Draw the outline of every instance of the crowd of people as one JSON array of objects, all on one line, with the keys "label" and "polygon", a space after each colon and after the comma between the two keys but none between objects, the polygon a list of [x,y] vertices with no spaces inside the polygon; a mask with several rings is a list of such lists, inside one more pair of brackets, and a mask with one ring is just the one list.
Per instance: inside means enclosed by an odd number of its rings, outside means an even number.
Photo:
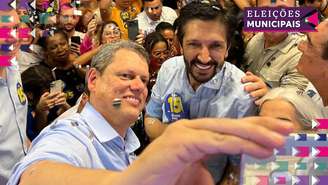
[{"label": "crowd of people", "polygon": [[[0,185],[34,185],[95,184],[182,185],[237,184],[231,181],[231,176],[239,177],[240,154],[247,154],[261,158],[270,157],[274,149],[283,146],[285,136],[292,132],[318,131],[311,127],[312,120],[319,118],[328,118],[328,33],[327,7],[322,7],[326,0],[315,3],[310,1],[278,0],[274,2],[266,0],[249,1],[245,0],[190,0],[167,1],[161,0],[36,0],[36,10],[19,2],[15,10],[0,10],[0,17],[10,16],[12,21],[0,23],[1,28],[34,31],[34,35],[23,37],[0,38],[1,56],[10,56],[16,60],[9,66],[0,66]],[[243,31],[243,9],[249,6],[275,6],[279,7],[312,6],[320,11],[322,21],[317,27],[317,32],[301,33],[275,32],[247,33]]]}]

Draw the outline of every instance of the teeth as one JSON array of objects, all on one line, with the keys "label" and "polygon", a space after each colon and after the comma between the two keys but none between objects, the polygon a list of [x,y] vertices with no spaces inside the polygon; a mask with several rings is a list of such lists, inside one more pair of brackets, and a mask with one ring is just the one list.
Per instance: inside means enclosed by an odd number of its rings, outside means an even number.
[{"label": "teeth", "polygon": [[213,66],[211,65],[207,65],[195,64],[196,67],[200,69],[205,70],[209,69]]},{"label": "teeth", "polygon": [[139,100],[133,97],[126,97],[125,99],[130,103],[135,104],[135,105],[139,104]]}]

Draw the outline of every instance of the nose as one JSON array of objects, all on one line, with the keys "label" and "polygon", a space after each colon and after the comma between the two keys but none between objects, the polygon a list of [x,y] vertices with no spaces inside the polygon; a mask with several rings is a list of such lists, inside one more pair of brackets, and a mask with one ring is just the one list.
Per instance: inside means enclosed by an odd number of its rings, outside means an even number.
[{"label": "nose", "polygon": [[132,80],[131,79],[130,87],[132,91],[138,92],[142,92],[146,87],[145,83],[138,77],[136,78]]},{"label": "nose", "polygon": [[202,63],[206,64],[211,60],[210,53],[207,47],[202,47],[201,51],[199,55],[197,57]]}]

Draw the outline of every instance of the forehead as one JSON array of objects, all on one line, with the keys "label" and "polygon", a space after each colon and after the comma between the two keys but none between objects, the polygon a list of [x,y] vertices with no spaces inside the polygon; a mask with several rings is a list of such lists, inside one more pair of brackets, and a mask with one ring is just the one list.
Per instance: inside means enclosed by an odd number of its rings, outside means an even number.
[{"label": "forehead", "polygon": [[116,25],[112,24],[107,24],[106,26],[105,24],[104,31],[110,30],[114,30],[119,29]]},{"label": "forehead", "polygon": [[184,37],[183,40],[196,40],[217,41],[225,41],[226,39],[226,26],[216,20],[207,21],[195,19],[196,20],[191,20],[187,22],[183,29],[184,33]]},{"label": "forehead", "polygon": [[16,11],[14,10],[10,11],[0,11],[0,15],[1,17],[4,16],[11,16],[12,20],[13,21],[7,22],[1,22],[0,25],[1,25],[0,27],[7,27],[11,28],[16,26],[20,23],[18,15]]},{"label": "forehead", "polygon": [[157,42],[155,45],[154,43],[153,50],[166,49],[167,49],[167,47],[166,42],[161,41]]},{"label": "forehead", "polygon": [[65,40],[66,40],[64,36],[65,35],[63,35],[60,33],[56,33],[55,35],[48,37],[47,42],[48,45],[52,45],[57,43],[58,42]]},{"label": "forehead", "polygon": [[73,15],[74,13],[74,8],[69,7],[65,7],[65,5],[60,12],[61,15]]}]

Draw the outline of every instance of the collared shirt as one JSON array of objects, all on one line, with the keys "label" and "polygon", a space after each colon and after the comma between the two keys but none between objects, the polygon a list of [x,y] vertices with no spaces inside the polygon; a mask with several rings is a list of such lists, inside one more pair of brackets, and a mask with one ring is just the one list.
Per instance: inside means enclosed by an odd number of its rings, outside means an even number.
[{"label": "collared shirt", "polygon": [[32,147],[27,156],[15,166],[14,171],[9,181],[8,185],[16,185],[23,172],[32,164],[38,161],[45,160],[50,160],[69,164],[78,167],[97,169],[106,169],[116,171],[121,171],[126,168],[135,159],[135,155],[133,153],[140,145],[138,139],[131,129],[127,129],[126,137],[122,138],[111,126],[104,118],[91,104],[87,103],[81,113],[76,113],[71,116],[54,122],[43,130],[37,138],[33,140]]},{"label": "collared shirt", "polygon": [[26,150],[26,130],[27,108],[27,99],[23,91],[20,75],[18,71],[18,66],[14,65],[5,68],[7,74],[5,78],[0,78],[0,145],[0,185],[5,185],[9,177],[11,171],[15,164],[23,157]]},{"label": "collared shirt", "polygon": [[239,118],[255,114],[256,109],[252,99],[248,93],[244,91],[244,86],[241,82],[241,78],[246,75],[235,66],[227,62],[225,62],[221,70],[209,81],[200,85],[196,91],[194,91],[189,83],[186,71],[184,60],[182,56],[174,57],[164,62],[158,74],[157,80],[152,90],[152,94],[146,108],[147,115],[158,118],[164,122],[171,122],[180,119],[185,118],[189,119],[207,117],[218,117]]},{"label": "collared shirt", "polygon": [[269,48],[264,49],[264,44],[265,42],[263,33],[258,33],[250,40],[247,46],[245,55],[247,62],[245,69],[251,71],[256,75],[261,77],[271,88],[278,87],[282,87],[289,86],[296,87],[303,92],[306,87],[308,82],[306,78],[297,71],[296,67],[302,54],[297,48],[298,44],[303,38],[298,34],[288,34],[287,38],[277,45]]},{"label": "collared shirt", "polygon": [[154,21],[149,18],[146,13],[145,10],[139,14],[138,13],[137,17],[139,28],[140,29],[144,31],[145,31],[146,35],[150,33],[155,31],[156,26],[161,22],[167,22],[173,25],[174,22],[177,17],[177,15],[175,11],[171,8],[164,6],[162,8],[162,12],[159,20],[158,21]]},{"label": "collared shirt", "polygon": [[[157,77],[156,83],[153,88],[151,97],[146,108],[146,114],[151,117],[159,118],[162,122],[169,123],[173,122],[179,119],[189,119],[211,117],[216,117],[239,118],[251,115],[255,115],[256,111],[255,105],[249,94],[244,91],[244,86],[241,82],[241,78],[246,75],[235,66],[227,62],[225,62],[221,70],[209,81],[200,85],[195,92],[189,83],[187,76],[186,69],[183,56],[178,56],[165,61],[162,65]],[[221,179],[227,160],[227,155],[220,155],[218,156],[214,156],[206,161],[207,166],[216,183]],[[238,162],[238,156],[230,156],[233,161],[237,159]]]}]

